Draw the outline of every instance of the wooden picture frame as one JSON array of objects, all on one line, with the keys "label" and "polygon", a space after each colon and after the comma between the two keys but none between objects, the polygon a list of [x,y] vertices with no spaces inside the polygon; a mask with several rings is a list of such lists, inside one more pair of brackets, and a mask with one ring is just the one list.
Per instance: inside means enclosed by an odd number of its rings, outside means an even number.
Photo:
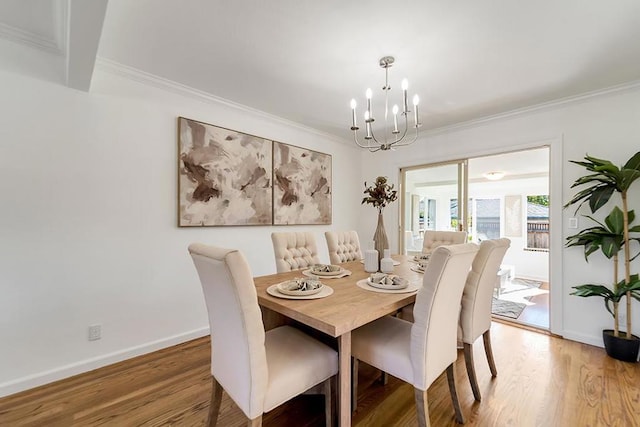
[{"label": "wooden picture frame", "polygon": [[331,155],[300,147],[273,141],[273,225],[324,225],[332,223],[332,159]]},{"label": "wooden picture frame", "polygon": [[273,221],[272,175],[273,161],[273,142],[270,140],[178,116],[178,227],[261,225],[271,225]]}]

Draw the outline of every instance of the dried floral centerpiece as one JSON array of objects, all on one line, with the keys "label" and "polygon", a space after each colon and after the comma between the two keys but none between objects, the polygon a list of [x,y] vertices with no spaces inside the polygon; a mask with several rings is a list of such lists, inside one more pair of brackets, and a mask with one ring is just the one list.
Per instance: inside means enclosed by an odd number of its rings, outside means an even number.
[{"label": "dried floral centerpiece", "polygon": [[361,204],[372,204],[378,211],[378,221],[376,230],[374,236],[374,246],[378,253],[378,260],[382,258],[384,250],[389,248],[388,238],[384,227],[383,214],[384,208],[389,204],[397,200],[397,192],[394,188],[394,184],[388,184],[388,177],[379,176],[371,186],[367,186],[367,182],[364,183],[365,189],[363,193],[366,195],[362,200]]}]

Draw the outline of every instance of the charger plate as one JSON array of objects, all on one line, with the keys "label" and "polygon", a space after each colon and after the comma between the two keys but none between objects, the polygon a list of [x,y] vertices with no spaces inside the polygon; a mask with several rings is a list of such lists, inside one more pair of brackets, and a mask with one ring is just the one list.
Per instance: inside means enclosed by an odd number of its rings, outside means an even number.
[{"label": "charger plate", "polygon": [[300,295],[296,296],[292,295],[288,295],[281,293],[278,289],[278,284],[275,284],[268,287],[266,291],[269,295],[276,297],[285,299],[302,300],[317,299],[326,297],[331,295],[335,292],[332,288],[324,284],[320,292],[314,294],[308,295]]},{"label": "charger plate", "polygon": [[374,292],[385,293],[409,293],[413,292],[418,291],[421,286],[421,281],[415,282],[410,282],[406,288],[393,290],[376,288],[369,285],[367,279],[363,279],[356,282],[357,286],[365,290]]},{"label": "charger plate", "polygon": [[313,273],[310,269],[308,270],[303,270],[302,274],[308,277],[322,277],[323,280],[328,279],[337,279],[345,277],[350,275],[353,273],[349,270],[343,269],[340,273],[339,275],[325,276],[321,276],[317,274]]}]

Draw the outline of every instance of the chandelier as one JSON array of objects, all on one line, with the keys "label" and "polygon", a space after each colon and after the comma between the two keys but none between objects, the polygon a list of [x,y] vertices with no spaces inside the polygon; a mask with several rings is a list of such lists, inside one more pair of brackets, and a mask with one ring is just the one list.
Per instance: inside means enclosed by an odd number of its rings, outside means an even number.
[{"label": "chandelier", "polygon": [[398,127],[398,115],[399,109],[397,104],[392,107],[391,112],[393,123],[393,130],[389,125],[390,118],[389,103],[389,92],[391,89],[388,79],[389,70],[392,66],[395,60],[393,56],[386,56],[380,59],[379,64],[385,71],[385,84],[382,88],[385,96],[384,111],[384,127],[382,130],[382,134],[374,132],[373,125],[375,121],[372,110],[372,91],[369,87],[366,91],[366,109],[364,113],[365,134],[363,142],[358,139],[358,131],[356,109],[357,104],[355,99],[351,99],[352,121],[352,125],[350,129],[354,132],[354,141],[359,147],[367,149],[372,152],[389,150],[394,147],[410,145],[417,139],[418,133],[418,129],[421,125],[418,115],[418,109],[419,99],[418,95],[414,95],[413,100],[413,124],[411,127],[415,128],[415,134],[406,139],[409,128],[409,120],[408,97],[407,91],[408,87],[408,82],[406,78],[402,80],[401,86],[403,95],[402,102],[403,111],[399,114],[404,117],[404,128],[401,132]]}]

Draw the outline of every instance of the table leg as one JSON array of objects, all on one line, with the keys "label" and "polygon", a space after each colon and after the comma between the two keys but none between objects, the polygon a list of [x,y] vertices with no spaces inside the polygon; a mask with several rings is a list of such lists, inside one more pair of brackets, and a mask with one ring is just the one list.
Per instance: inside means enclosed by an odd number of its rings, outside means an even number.
[{"label": "table leg", "polygon": [[350,427],[351,425],[351,367],[351,332],[349,331],[338,337],[339,363],[339,427]]}]

